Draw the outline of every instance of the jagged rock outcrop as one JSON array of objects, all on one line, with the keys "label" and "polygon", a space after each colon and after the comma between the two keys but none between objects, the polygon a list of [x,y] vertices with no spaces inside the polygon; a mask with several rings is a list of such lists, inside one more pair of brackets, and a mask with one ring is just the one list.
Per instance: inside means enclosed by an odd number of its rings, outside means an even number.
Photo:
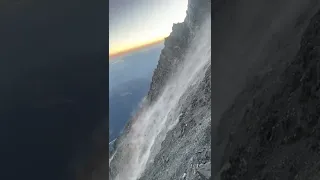
[{"label": "jagged rock outcrop", "polygon": [[188,0],[188,6],[187,15],[184,22],[175,24],[173,25],[171,34],[165,40],[165,46],[160,55],[159,61],[157,67],[154,72],[151,83],[147,98],[151,104],[158,96],[164,86],[166,82],[176,71],[179,65],[184,58],[186,51],[190,44],[190,41],[194,38],[194,33],[199,27],[202,22],[204,17],[210,15],[211,7],[211,0]]}]

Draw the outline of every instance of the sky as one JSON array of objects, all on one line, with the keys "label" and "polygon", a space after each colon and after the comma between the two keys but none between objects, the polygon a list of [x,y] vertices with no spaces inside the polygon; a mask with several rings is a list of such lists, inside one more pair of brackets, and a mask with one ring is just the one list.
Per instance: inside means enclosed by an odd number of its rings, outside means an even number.
[{"label": "sky", "polygon": [[[140,50],[137,50],[128,54],[122,56],[116,57],[111,61],[109,61],[109,92],[111,92],[113,88],[123,83],[128,82],[135,79],[148,79],[151,81],[152,74],[157,65],[159,59],[160,53],[164,46],[163,42],[162,44],[146,47]],[[150,84],[149,80],[147,83]]]},{"label": "sky", "polygon": [[109,57],[113,57],[115,55],[120,54],[132,49],[140,49],[149,44],[154,44],[162,42],[164,38],[168,36],[171,32],[173,23],[182,22],[186,15],[187,6],[188,0],[118,0],[109,0]]}]

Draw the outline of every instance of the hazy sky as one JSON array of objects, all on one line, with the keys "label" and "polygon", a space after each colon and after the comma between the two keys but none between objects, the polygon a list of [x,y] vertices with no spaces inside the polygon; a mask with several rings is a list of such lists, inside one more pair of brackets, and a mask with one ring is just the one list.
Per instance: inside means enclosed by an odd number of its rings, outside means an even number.
[{"label": "hazy sky", "polygon": [[187,4],[188,0],[110,0],[109,3],[109,53],[114,54],[138,46],[162,39],[170,34],[173,23],[182,22],[186,16]]}]

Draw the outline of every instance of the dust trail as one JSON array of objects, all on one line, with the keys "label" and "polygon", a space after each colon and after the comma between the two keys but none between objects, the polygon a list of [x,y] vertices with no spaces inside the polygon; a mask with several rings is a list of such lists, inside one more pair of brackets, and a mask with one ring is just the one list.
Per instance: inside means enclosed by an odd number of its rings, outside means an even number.
[{"label": "dust trail", "polygon": [[176,76],[169,80],[157,101],[150,107],[146,108],[133,123],[130,130],[124,138],[110,161],[117,167],[114,177],[114,180],[137,180],[141,175],[147,166],[151,163],[158,152],[163,141],[168,131],[172,129],[178,122],[179,117],[181,113],[181,107],[188,95],[190,95],[190,89],[197,87],[205,75],[206,70],[211,65],[211,20],[209,17],[204,22],[196,34],[189,48],[182,65]]}]

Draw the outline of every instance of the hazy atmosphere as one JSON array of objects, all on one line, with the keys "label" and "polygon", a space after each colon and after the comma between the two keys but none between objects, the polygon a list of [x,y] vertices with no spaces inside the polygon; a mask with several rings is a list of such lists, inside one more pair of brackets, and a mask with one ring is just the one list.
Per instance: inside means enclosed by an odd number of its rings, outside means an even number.
[{"label": "hazy atmosphere", "polygon": [[172,24],[178,22],[182,22],[186,16],[187,2],[189,0],[174,0],[176,1],[168,0],[110,0],[109,3],[109,55],[114,55],[132,48],[157,41],[162,40],[169,35],[172,29]]}]

